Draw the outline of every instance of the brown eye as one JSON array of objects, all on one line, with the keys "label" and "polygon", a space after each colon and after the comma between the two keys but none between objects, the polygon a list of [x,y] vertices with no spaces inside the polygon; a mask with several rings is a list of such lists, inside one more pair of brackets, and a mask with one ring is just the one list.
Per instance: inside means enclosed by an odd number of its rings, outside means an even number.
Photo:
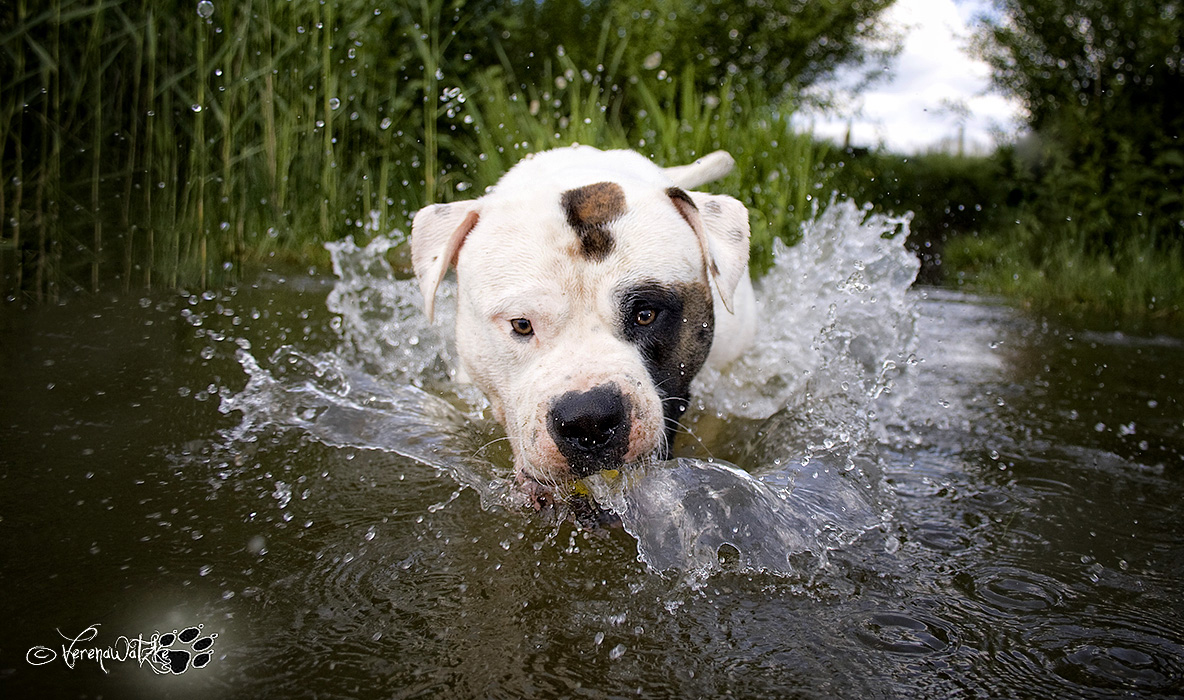
[{"label": "brown eye", "polygon": [[636,324],[642,326],[648,326],[654,321],[657,315],[656,311],[649,309],[641,309],[636,313],[635,320]]},{"label": "brown eye", "polygon": [[510,321],[511,327],[515,333],[521,336],[530,336],[534,333],[532,324],[530,320],[523,318],[518,318]]}]

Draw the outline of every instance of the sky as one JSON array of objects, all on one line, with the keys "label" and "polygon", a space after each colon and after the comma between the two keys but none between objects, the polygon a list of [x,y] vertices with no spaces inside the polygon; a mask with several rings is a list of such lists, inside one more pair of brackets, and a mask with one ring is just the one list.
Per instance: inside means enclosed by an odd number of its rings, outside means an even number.
[{"label": "sky", "polygon": [[990,90],[988,66],[970,55],[969,40],[975,17],[991,9],[989,0],[899,0],[885,12],[884,19],[904,30],[903,51],[889,63],[887,81],[882,79],[840,108],[827,114],[802,114],[797,118],[803,127],[812,129],[816,135],[842,144],[850,128],[852,146],[884,147],[897,153],[917,153],[938,148],[956,152],[959,136],[959,117],[949,109],[949,103],[962,104],[970,111],[965,123],[965,152],[987,152],[996,144],[998,132],[1014,136],[1020,127],[1023,110],[1015,101]]}]

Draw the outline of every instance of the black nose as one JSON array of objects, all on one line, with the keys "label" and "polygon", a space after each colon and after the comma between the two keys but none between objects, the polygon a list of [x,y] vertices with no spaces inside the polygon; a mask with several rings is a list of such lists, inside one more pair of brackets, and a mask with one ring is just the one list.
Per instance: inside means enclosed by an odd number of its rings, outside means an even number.
[{"label": "black nose", "polygon": [[552,401],[549,411],[549,431],[561,453],[565,457],[576,476],[583,477],[603,469],[614,468],[620,465],[628,448],[630,428],[629,405],[615,384],[600,385],[586,392],[567,392]]}]

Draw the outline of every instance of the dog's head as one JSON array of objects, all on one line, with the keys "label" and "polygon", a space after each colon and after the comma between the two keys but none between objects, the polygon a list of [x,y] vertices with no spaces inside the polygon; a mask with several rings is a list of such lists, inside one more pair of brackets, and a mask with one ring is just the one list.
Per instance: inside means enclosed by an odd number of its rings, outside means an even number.
[{"label": "dog's head", "polygon": [[519,478],[551,487],[651,455],[667,455],[675,426],[686,408],[691,380],[703,365],[712,344],[716,302],[730,308],[732,295],[747,268],[749,228],[746,208],[730,197],[688,192],[677,185],[704,183],[704,167],[689,166],[662,170],[637,153],[576,147],[542,153],[513,167],[490,193],[476,200],[426,207],[415,215],[412,231],[412,257],[428,316],[432,317],[435,292],[451,264],[457,268],[457,350],[465,372],[488,397],[511,442]]}]

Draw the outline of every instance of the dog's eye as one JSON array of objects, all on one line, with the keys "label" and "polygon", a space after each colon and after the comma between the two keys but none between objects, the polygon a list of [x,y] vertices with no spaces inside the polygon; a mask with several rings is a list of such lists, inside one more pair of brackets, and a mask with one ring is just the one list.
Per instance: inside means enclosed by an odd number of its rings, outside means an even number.
[{"label": "dog's eye", "polygon": [[636,324],[640,326],[648,326],[656,319],[657,313],[654,309],[641,309],[636,312],[635,319]]},{"label": "dog's eye", "polygon": [[523,318],[518,318],[510,320],[511,327],[516,334],[526,337],[530,336],[534,333],[532,324],[530,320]]}]

